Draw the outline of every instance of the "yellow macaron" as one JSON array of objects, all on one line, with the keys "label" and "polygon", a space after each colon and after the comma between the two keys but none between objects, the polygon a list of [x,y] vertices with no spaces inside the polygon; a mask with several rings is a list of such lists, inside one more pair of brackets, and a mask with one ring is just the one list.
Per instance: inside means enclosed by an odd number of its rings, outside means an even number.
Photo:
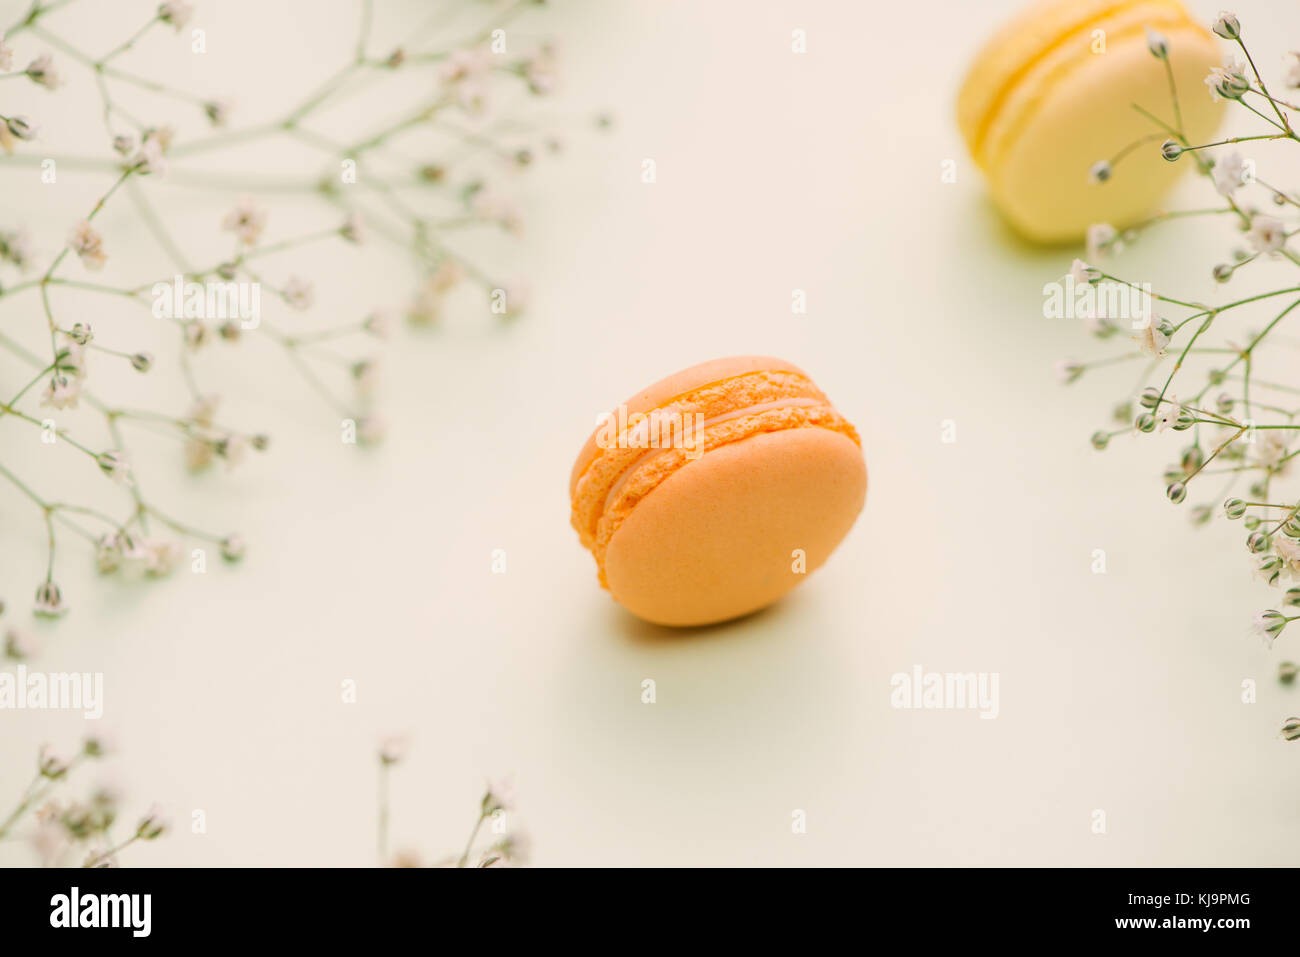
[{"label": "yellow macaron", "polygon": [[[1047,243],[1078,241],[1092,223],[1105,222],[1122,229],[1149,213],[1189,163],[1171,163],[1160,157],[1160,142],[1171,135],[1133,108],[1137,104],[1171,127],[1178,126],[1165,65],[1149,50],[1148,29],[1168,40],[1168,64],[1177,90],[1184,136],[1192,145],[1209,142],[1222,116],[1224,103],[1212,101],[1202,81],[1211,68],[1221,64],[1221,54],[1210,31],[1196,22],[1178,0],[1043,0],[1022,13],[993,36],[971,64],[957,101],[958,125],[972,157],[986,175],[995,202],[1017,231],[1030,240]],[[1110,161],[1144,137],[1152,138],[1124,156],[1106,182],[1095,182],[1089,173],[1098,161]]]}]

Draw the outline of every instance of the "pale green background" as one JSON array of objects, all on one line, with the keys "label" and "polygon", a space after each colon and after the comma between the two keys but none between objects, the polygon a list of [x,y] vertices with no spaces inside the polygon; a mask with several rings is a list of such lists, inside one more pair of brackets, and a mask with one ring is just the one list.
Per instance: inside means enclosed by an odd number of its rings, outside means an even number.
[{"label": "pale green background", "polygon": [[[569,132],[565,155],[517,182],[529,223],[521,242],[494,245],[496,261],[531,279],[533,311],[508,331],[471,309],[388,350],[383,399],[391,441],[369,455],[339,444],[336,417],[304,391],[270,350],[214,352],[242,393],[227,399],[232,418],[273,432],[274,450],[231,474],[190,482],[168,459],[143,472],[158,499],[251,539],[244,567],[124,589],[96,580],[87,554],[70,547],[58,573],[74,610],[59,626],[36,629],[46,647],[35,668],[106,672],[106,719],[121,754],[105,767],[136,809],[157,798],[180,825],[171,837],[125,855],[127,865],[355,865],[373,862],[376,740],[394,730],[412,734],[412,756],[394,773],[394,844],[436,858],[464,841],[484,776],[513,772],[536,864],[1296,865],[1300,751],[1276,733],[1300,698],[1273,680],[1278,660],[1296,654],[1293,635],[1269,653],[1246,629],[1271,592],[1250,580],[1242,529],[1221,519],[1199,532],[1164,498],[1160,470],[1182,444],[1172,433],[1094,453],[1086,442],[1137,369],[1057,387],[1052,361],[1103,354],[1075,323],[1041,318],[1041,286],[1066,270],[1072,251],[1034,252],[1011,241],[988,207],[952,123],[954,92],[974,47],[1016,3],[564,3],[526,29],[560,35],[564,86],[544,112]],[[567,472],[596,415],[650,381],[700,359],[769,352],[805,366],[861,432],[871,478],[866,511],[832,562],[769,613],[703,634],[669,636],[627,618],[596,585],[594,565],[568,526]],[[350,3],[199,3],[211,50],[196,58],[172,35],[153,34],[135,69],[240,100],[236,126],[283,111],[348,51],[355,19]],[[286,260],[317,281],[318,305],[296,328],[335,323],[408,296],[408,262],[378,246],[359,252],[325,244]],[[55,188],[38,185],[33,168],[2,168],[2,224],[26,222],[49,254],[106,183],[66,171]],[[917,664],[929,670],[1000,672],[1001,716],[892,710],[888,678]],[[1129,260],[1134,271],[1193,295],[1229,240],[1209,227],[1160,233]],[[7,492],[0,499],[0,591],[20,625],[43,566],[37,514]],[[51,97],[12,80],[4,91],[46,122],[50,152],[85,152],[100,143],[93,86],[67,65],[77,84]],[[15,800],[40,742],[69,743],[85,729],[75,716],[30,712],[0,714],[0,805]],[[211,259],[227,247],[216,229],[226,198],[157,184],[165,215]],[[1285,35],[1300,45],[1300,15],[1261,0],[1238,10],[1264,68],[1275,74]],[[152,6],[138,1],[62,18],[68,37],[97,51],[133,30]],[[112,253],[145,277],[170,270],[123,203],[101,219]],[[28,426],[1,422],[2,456],[32,475],[57,469]],[[274,203],[268,242],[330,223],[315,206]],[[380,1],[376,50],[394,39],[425,5]],[[94,313],[101,336],[154,335],[140,309]],[[619,121],[604,139],[580,121],[607,106]],[[5,329],[40,316],[0,303]],[[808,30],[808,54],[790,54],[791,29]],[[341,680],[359,682],[359,704],[339,703]],[[658,704],[639,704],[641,679],[657,681]],[[1242,680],[1259,681],[1259,704],[1240,703]],[[188,833],[192,808],[207,812],[207,835]],[[794,288],[808,291],[808,315],[790,315]],[[494,548],[507,549],[508,574],[489,573]],[[945,158],[958,160],[958,183],[939,183]],[[791,835],[792,810],[807,811],[808,834]],[[1090,833],[1093,808],[1107,812],[1108,834]],[[155,381],[164,398],[180,395],[165,369]],[[656,160],[658,183],[640,182],[642,159]],[[1093,549],[1105,549],[1109,573],[1091,574]],[[958,442],[940,444],[942,420],[955,420]],[[4,846],[0,861],[25,863],[25,849]]]}]

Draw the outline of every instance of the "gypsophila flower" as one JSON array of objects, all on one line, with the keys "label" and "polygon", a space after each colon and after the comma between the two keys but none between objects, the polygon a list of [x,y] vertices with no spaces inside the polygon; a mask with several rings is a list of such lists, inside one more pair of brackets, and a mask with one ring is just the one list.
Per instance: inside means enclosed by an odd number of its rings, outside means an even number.
[{"label": "gypsophila flower", "polygon": [[1204,81],[1208,88],[1211,98],[1216,101],[1223,99],[1239,99],[1251,88],[1244,72],[1245,68],[1232,57],[1225,57],[1223,67],[1212,67]]},{"label": "gypsophila flower", "polygon": [[1290,88],[1300,88],[1300,52],[1291,51],[1283,55],[1284,69],[1283,84]]},{"label": "gypsophila flower", "polygon": [[1084,368],[1081,363],[1071,359],[1058,360],[1055,366],[1055,372],[1057,380],[1063,384],[1068,384],[1074,382],[1082,375]]},{"label": "gypsophila flower", "polygon": [[228,101],[220,100],[204,102],[203,108],[206,116],[213,127],[221,128],[227,125],[232,107]]},{"label": "gypsophila flower", "polygon": [[0,72],[7,72],[13,69],[13,49],[5,43],[5,35],[3,31],[0,31]]},{"label": "gypsophila flower", "polygon": [[1222,157],[1217,159],[1212,170],[1212,177],[1216,190],[1225,197],[1230,197],[1237,188],[1243,185],[1246,169],[1245,163],[1240,153],[1233,151]]},{"label": "gypsophila flower", "polygon": [[1073,279],[1076,284],[1091,283],[1100,279],[1100,272],[1087,264],[1083,260],[1076,258],[1072,263],[1068,275]]},{"label": "gypsophila flower", "polygon": [[88,269],[95,270],[101,269],[107,258],[103,248],[102,238],[88,221],[83,220],[74,227],[69,237],[69,245]]},{"label": "gypsophila flower", "polygon": [[1152,358],[1159,359],[1167,355],[1165,350],[1170,339],[1159,328],[1154,319],[1145,327],[1129,337],[1135,342],[1142,353]]},{"label": "gypsophila flower", "polygon": [[350,212],[340,228],[340,235],[346,240],[353,243],[360,244],[364,242],[365,238],[364,224],[360,216],[354,212]]},{"label": "gypsophila flower", "polygon": [[554,45],[548,43],[543,45],[537,54],[524,61],[521,71],[531,93],[540,97],[554,91],[556,83],[556,58]]},{"label": "gypsophila flower", "polygon": [[481,804],[481,809],[484,816],[489,816],[500,810],[509,811],[514,805],[514,795],[513,782],[507,778],[488,782]]},{"label": "gypsophila flower", "polygon": [[229,535],[220,542],[220,554],[225,561],[233,563],[242,560],[246,551],[246,545],[244,539],[238,535]]},{"label": "gypsophila flower", "polygon": [[37,127],[23,117],[15,116],[7,119],[6,128],[9,133],[18,140],[27,141],[34,139],[37,134]]},{"label": "gypsophila flower", "polygon": [[93,332],[91,328],[88,324],[81,322],[76,322],[68,334],[75,344],[83,347],[88,344],[93,340]]},{"label": "gypsophila flower", "polygon": [[22,229],[13,232],[0,231],[0,261],[8,262],[21,270],[25,270],[31,261],[32,255],[30,238],[26,232]]},{"label": "gypsophila flower", "polygon": [[167,167],[163,154],[163,150],[160,140],[151,136],[144,141],[139,152],[132,160],[136,172],[141,175],[164,175]]},{"label": "gypsophila flower", "polygon": [[377,310],[367,316],[363,323],[364,330],[381,340],[386,340],[392,337],[396,324],[392,312],[388,310]]},{"label": "gypsophila flower", "polygon": [[58,585],[51,581],[47,581],[38,586],[35,597],[34,613],[40,617],[55,618],[60,617],[66,613],[68,608],[64,602]]},{"label": "gypsophila flower", "polygon": [[1234,40],[1240,37],[1240,25],[1238,19],[1233,13],[1226,11],[1220,11],[1219,15],[1212,25],[1212,32],[1225,39]]},{"label": "gypsophila flower", "polygon": [[381,741],[378,753],[381,764],[389,766],[399,763],[406,757],[409,749],[409,738],[405,735],[391,735]]},{"label": "gypsophila flower", "polygon": [[310,308],[314,302],[314,289],[312,284],[308,281],[292,275],[286,283],[282,293],[283,300],[292,308],[299,311],[304,311]]},{"label": "gypsophila flower", "polygon": [[122,565],[125,554],[129,550],[129,545],[125,544],[121,533],[115,532],[101,536],[97,542],[95,558],[98,571],[102,574],[110,574],[118,570]]},{"label": "gypsophila flower", "polygon": [[102,471],[110,478],[129,488],[135,485],[131,468],[125,454],[119,451],[107,451],[99,454],[96,461]]},{"label": "gypsophila flower", "polygon": [[495,223],[508,232],[518,234],[522,227],[522,220],[517,206],[500,195],[488,189],[476,191],[472,203],[473,214],[485,221]]},{"label": "gypsophila flower", "polygon": [[193,14],[193,5],[183,0],[166,0],[158,7],[158,17],[161,21],[172,25],[178,33],[189,21]]},{"label": "gypsophila flower", "polygon": [[136,833],[137,837],[143,840],[154,840],[163,834],[167,829],[169,825],[160,808],[155,805],[142,817],[137,826]]},{"label": "gypsophila flower", "polygon": [[63,777],[69,769],[70,765],[68,761],[57,753],[48,745],[42,745],[39,751],[37,764],[39,774],[43,777],[50,779],[57,779]]},{"label": "gypsophila flower", "polygon": [[1271,648],[1276,638],[1285,628],[1288,623],[1286,617],[1277,611],[1269,609],[1256,615],[1252,623],[1252,632],[1258,637],[1262,639],[1267,646]]},{"label": "gypsophila flower", "polygon": [[355,383],[357,393],[361,396],[370,396],[375,390],[378,382],[379,372],[379,365],[376,359],[367,359],[352,364],[351,373]]},{"label": "gypsophila flower", "polygon": [[1263,214],[1257,214],[1251,218],[1250,227],[1247,238],[1252,247],[1259,253],[1271,253],[1276,252],[1282,248],[1286,240],[1286,233],[1285,224],[1275,217]]},{"label": "gypsophila flower", "polygon": [[32,81],[52,91],[62,84],[62,78],[56,69],[52,57],[47,52],[36,57],[27,67],[25,72]]},{"label": "gypsophila flower", "polygon": [[35,640],[28,635],[15,629],[8,629],[5,634],[3,642],[3,654],[5,658],[17,661],[27,660],[35,656],[38,650]]},{"label": "gypsophila flower", "polygon": [[60,410],[76,408],[81,394],[81,382],[76,377],[70,378],[57,372],[49,378],[40,405]]},{"label": "gypsophila flower", "polygon": [[246,245],[254,245],[259,239],[266,223],[266,212],[256,204],[252,198],[242,197],[232,211],[225,216],[222,224],[224,229],[234,231],[241,242]]},{"label": "gypsophila flower", "polygon": [[150,353],[142,352],[131,355],[130,360],[132,367],[138,372],[145,373],[151,369],[153,362],[153,358]]},{"label": "gypsophila flower", "polygon": [[133,153],[136,146],[136,140],[134,136],[127,134],[119,134],[113,138],[112,147],[115,152],[124,157]]},{"label": "gypsophila flower", "polygon": [[1159,404],[1153,411],[1158,432],[1163,432],[1177,423],[1181,408],[1176,397],[1171,395]]},{"label": "gypsophila flower", "polygon": [[190,321],[184,326],[183,333],[186,346],[192,351],[197,351],[210,341],[209,327],[199,321]]},{"label": "gypsophila flower", "polygon": [[386,434],[386,427],[383,420],[373,415],[359,417],[355,420],[356,428],[356,435],[358,443],[364,446],[373,446],[381,443]]},{"label": "gypsophila flower", "polygon": [[1119,235],[1114,227],[1106,223],[1097,223],[1089,226],[1086,233],[1086,251],[1090,261],[1100,261],[1113,252],[1119,252],[1118,241]]},{"label": "gypsophila flower", "polygon": [[1285,536],[1279,535],[1274,537],[1272,544],[1277,555],[1285,564],[1287,570],[1294,576],[1300,573],[1300,543]]},{"label": "gypsophila flower", "polygon": [[476,79],[489,69],[490,64],[487,53],[480,49],[461,49],[451,53],[440,70],[439,77],[444,84],[451,85],[459,84]]},{"label": "gypsophila flower", "polygon": [[1145,29],[1147,47],[1150,53],[1158,59],[1166,59],[1169,52],[1169,43],[1167,38],[1161,33],[1147,26]]}]

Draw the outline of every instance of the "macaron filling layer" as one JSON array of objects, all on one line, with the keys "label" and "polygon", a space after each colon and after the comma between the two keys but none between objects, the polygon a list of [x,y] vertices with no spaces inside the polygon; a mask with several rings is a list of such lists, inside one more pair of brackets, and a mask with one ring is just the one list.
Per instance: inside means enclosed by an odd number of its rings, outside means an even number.
[{"label": "macaron filling layer", "polygon": [[659,422],[686,424],[689,430],[676,435],[688,439],[688,446],[683,449],[697,456],[706,428],[695,424],[714,422],[728,416],[771,403],[783,403],[793,400],[812,400],[826,404],[827,399],[805,374],[785,370],[750,372],[717,380],[691,389],[639,416],[627,416],[627,426],[610,440],[600,445],[573,485],[571,505],[571,522],[584,545],[590,548],[594,542],[596,526],[610,499],[610,492],[624,477],[637,468],[650,453],[661,451],[661,446],[647,447],[645,434],[639,431],[639,423],[651,415]]},{"label": "macaron filling layer", "polygon": [[[823,400],[814,398],[790,398],[770,401],[702,421],[697,429],[693,429],[702,440],[705,431],[724,422],[761,413],[770,409],[820,406],[825,404]],[[618,480],[609,490],[602,509],[607,511],[623,490],[628,482],[649,459],[665,453],[669,449],[663,448],[654,448],[644,453]],[[704,450],[692,441],[691,447],[684,447],[688,453],[687,458],[697,457]]]}]

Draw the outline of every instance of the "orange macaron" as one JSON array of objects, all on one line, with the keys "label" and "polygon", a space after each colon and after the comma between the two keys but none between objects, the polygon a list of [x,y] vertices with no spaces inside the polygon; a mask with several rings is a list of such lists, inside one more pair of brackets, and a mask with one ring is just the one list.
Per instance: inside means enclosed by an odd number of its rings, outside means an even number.
[{"label": "orange macaron", "polygon": [[715,623],[748,614],[773,603],[824,563],[852,526],[865,501],[867,475],[858,433],[800,368],[772,357],[743,356],[710,361],[691,367],[648,387],[602,419],[575,462],[570,479],[571,523],[596,560],[600,582],[620,604],[639,617],[662,625],[687,626]]}]

